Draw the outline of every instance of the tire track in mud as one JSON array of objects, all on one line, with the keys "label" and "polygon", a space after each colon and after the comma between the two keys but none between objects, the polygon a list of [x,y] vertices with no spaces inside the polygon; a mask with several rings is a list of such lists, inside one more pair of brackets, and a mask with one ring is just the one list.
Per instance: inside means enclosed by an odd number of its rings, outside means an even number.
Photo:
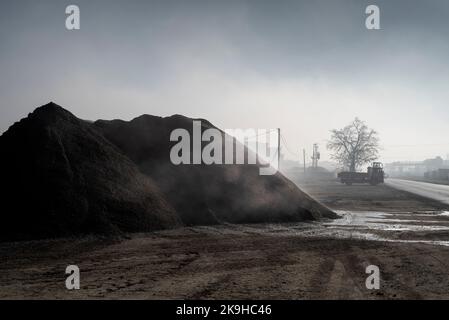
[{"label": "tire track in mud", "polygon": [[381,286],[379,290],[368,289],[366,286],[366,279],[371,274],[367,274],[366,271],[367,266],[372,265],[380,266],[379,267],[381,271],[382,269],[379,262],[372,257],[368,250],[360,248],[360,246],[356,245],[351,245],[351,253],[344,257],[345,263],[347,267],[347,271],[350,276],[353,280],[354,285],[356,286],[357,290],[360,294],[360,298],[366,299],[371,298],[381,298],[385,296],[385,294],[382,289],[382,270],[380,276]]},{"label": "tire track in mud", "polygon": [[[371,250],[367,250],[358,246],[354,246],[354,252],[347,256],[348,265],[352,267],[351,271],[354,277],[359,277],[361,285],[361,289],[366,292],[366,295],[376,299],[380,298],[391,299],[397,298],[416,299],[421,299],[422,297],[413,286],[407,284],[401,279],[391,270],[387,267],[391,267],[392,261],[396,258],[400,263],[404,264],[404,258],[407,259],[406,254],[391,256],[381,252],[378,256],[377,253],[371,253]],[[380,289],[376,290],[370,290],[365,287],[366,278],[370,275],[365,273],[366,267],[370,265],[374,265],[379,267],[380,273]],[[405,273],[406,276],[409,280],[413,278]],[[400,273],[402,277],[404,273]],[[386,259],[382,259],[383,256]]]},{"label": "tire track in mud", "polygon": [[[359,299],[366,298],[366,289],[364,288],[365,280],[363,277],[365,269],[362,266],[362,261],[358,260],[356,254],[352,253],[354,247],[348,242],[346,243],[340,243],[335,250],[336,254],[325,258],[323,262],[312,277],[309,285],[317,295],[311,295],[312,299],[316,298],[321,299]],[[319,287],[319,290],[314,289]]]},{"label": "tire track in mud", "polygon": [[319,265],[317,269],[312,276],[308,284],[308,294],[307,296],[311,299],[318,299],[323,298],[323,293],[329,290],[328,285],[330,281],[332,271],[335,269],[335,265],[337,260],[333,258],[325,257]]},{"label": "tire track in mud", "polygon": [[[318,296],[311,295],[311,298],[328,299],[345,299],[394,298],[399,297],[411,299],[419,299],[423,297],[412,286],[408,285],[384,268],[384,264],[381,259],[368,252],[368,257],[366,251],[358,246],[351,245],[347,254],[339,254],[333,258],[329,257],[324,260],[312,278],[309,285],[313,288],[320,288],[317,292]],[[370,275],[365,272],[367,265],[375,265],[380,268],[381,286],[379,290],[368,290],[365,285],[366,278]],[[385,286],[387,281],[388,287]]]},{"label": "tire track in mud", "polygon": [[224,274],[226,275],[221,275],[217,276],[217,278],[209,282],[208,283],[197,290],[192,294],[189,295],[185,298],[188,300],[193,300],[206,299],[210,298],[212,294],[221,290],[223,285],[224,284],[228,283],[232,277],[232,275],[230,274]]},{"label": "tire track in mud", "polygon": [[348,299],[359,299],[364,298],[358,277],[354,276],[353,272],[350,272],[353,270],[351,265],[347,263],[346,259],[342,260],[336,260],[334,267],[332,271],[332,275],[328,285],[328,290],[325,295],[327,298]]}]

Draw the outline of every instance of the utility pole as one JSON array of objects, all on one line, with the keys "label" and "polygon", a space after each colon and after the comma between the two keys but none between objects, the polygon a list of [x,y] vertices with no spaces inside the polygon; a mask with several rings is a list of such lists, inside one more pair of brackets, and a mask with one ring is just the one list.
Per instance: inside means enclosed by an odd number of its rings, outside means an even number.
[{"label": "utility pole", "polygon": [[317,168],[318,166],[318,161],[320,158],[320,154],[318,150],[318,144],[316,143],[314,144],[313,145],[312,162],[312,166],[313,168]]},{"label": "utility pole", "polygon": [[303,150],[303,162],[304,174],[304,178],[306,174],[306,152],[304,148]]},{"label": "utility pole", "polygon": [[280,128],[277,129],[278,133],[278,148],[277,152],[278,160],[278,171],[280,171],[280,154],[281,150],[280,139]]}]

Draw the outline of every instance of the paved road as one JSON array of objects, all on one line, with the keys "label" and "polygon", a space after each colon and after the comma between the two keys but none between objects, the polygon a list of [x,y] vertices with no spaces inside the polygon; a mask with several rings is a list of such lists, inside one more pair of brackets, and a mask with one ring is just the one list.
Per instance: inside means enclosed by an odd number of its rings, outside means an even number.
[{"label": "paved road", "polygon": [[385,181],[386,184],[395,188],[410,192],[415,194],[436,200],[444,203],[449,205],[449,185],[442,185],[424,182],[388,178]]}]

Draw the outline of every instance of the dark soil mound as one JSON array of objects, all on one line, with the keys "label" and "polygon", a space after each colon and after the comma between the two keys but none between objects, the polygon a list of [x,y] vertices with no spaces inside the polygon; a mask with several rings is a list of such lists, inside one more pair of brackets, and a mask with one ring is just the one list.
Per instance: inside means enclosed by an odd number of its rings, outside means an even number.
[{"label": "dark soil mound", "polygon": [[[220,222],[240,223],[245,222],[275,222],[298,221],[323,217],[335,217],[334,213],[311,198],[300,190],[289,180],[279,173],[272,176],[259,176],[259,165],[173,165],[170,160],[170,149],[177,142],[170,142],[170,134],[174,129],[182,128],[192,133],[192,119],[177,115],[165,118],[143,115],[129,122],[118,120],[109,121],[99,120],[93,124],[101,130],[106,138],[113,143],[138,165],[141,171],[153,179],[179,214],[183,222],[188,225],[203,224],[214,224]],[[202,120],[202,130],[213,127],[209,122]]]},{"label": "dark soil mound", "polygon": [[[171,228],[183,225],[214,224],[224,222],[281,222],[334,217],[334,213],[306,195],[280,173],[270,176],[260,176],[258,165],[173,165],[170,160],[170,149],[177,142],[170,142],[170,132],[180,127],[192,132],[193,119],[177,116],[163,118],[145,115],[128,122],[117,120],[91,123],[79,119],[61,107],[51,103],[37,109],[26,118],[14,124],[0,138],[0,146],[2,153],[0,160],[1,179],[0,186],[0,199],[2,206],[0,229],[0,241],[58,237],[92,233],[109,235],[124,232],[136,232]],[[214,127],[209,122],[202,120],[203,129]]]},{"label": "dark soil mound", "polygon": [[0,147],[2,154],[0,161],[1,178],[0,187],[1,211],[0,240],[31,239],[64,236],[87,233],[100,233],[109,234],[123,231],[131,232],[170,228],[181,224],[175,212],[148,176],[143,175],[132,161],[124,155],[112,144],[91,124],[77,118],[69,112],[54,104],[50,103],[37,109],[26,118],[14,124],[0,138]]}]

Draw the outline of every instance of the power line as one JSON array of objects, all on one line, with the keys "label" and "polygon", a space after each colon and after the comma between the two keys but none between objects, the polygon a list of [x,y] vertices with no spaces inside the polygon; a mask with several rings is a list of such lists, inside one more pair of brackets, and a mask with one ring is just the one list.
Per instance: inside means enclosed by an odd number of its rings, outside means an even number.
[{"label": "power line", "polygon": [[282,135],[280,135],[283,143],[287,151],[292,155],[296,157],[297,157],[301,156],[299,154],[292,151],[291,150],[288,146],[288,145],[284,136],[285,135],[280,134]]},{"label": "power line", "polygon": [[[264,135],[265,135],[273,131],[278,130],[276,129],[271,129],[267,131],[266,131],[262,133],[261,133],[251,136],[248,137],[244,136],[244,138],[248,140],[254,138]],[[232,137],[236,138],[235,136]]]}]

